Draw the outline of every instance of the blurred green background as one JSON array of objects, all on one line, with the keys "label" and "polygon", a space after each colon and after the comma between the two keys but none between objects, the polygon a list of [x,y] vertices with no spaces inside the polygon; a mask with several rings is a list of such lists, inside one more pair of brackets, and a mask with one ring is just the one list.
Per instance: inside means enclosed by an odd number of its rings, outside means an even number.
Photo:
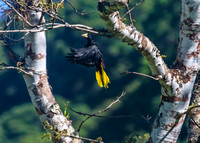
[{"label": "blurred green background", "polygon": [[[132,118],[90,118],[83,126],[80,132],[80,136],[96,139],[98,137],[102,137],[104,142],[109,143],[121,143],[125,136],[130,136],[136,133],[142,135],[151,131],[151,124],[154,120],[156,116],[160,102],[160,86],[158,82],[148,78],[132,74],[126,75],[119,75],[127,70],[152,75],[146,61],[134,48],[122,42],[118,39],[110,39],[94,35],[94,39],[99,46],[102,53],[107,73],[110,78],[111,82],[108,89],[99,88],[96,82],[95,75],[95,69],[72,64],[65,59],[66,52],[69,52],[69,48],[80,48],[86,44],[86,40],[80,36],[82,32],[66,28],[51,30],[46,32],[48,49],[47,54],[47,65],[49,80],[53,93],[64,111],[64,106],[63,102],[70,101],[70,105],[73,109],[81,112],[92,113],[104,109],[124,91],[126,92],[126,96],[121,99],[121,103],[116,104],[107,112],[103,115],[109,116],[128,115],[132,115]],[[15,71],[7,70],[0,73],[0,130],[0,143],[39,143],[48,142],[48,140],[42,140],[41,137],[45,131],[42,127],[30,100],[24,81],[21,75]],[[180,5],[179,1],[169,0],[146,0],[143,4],[136,8],[132,14],[135,20],[134,25],[158,47],[162,54],[168,56],[164,59],[168,66],[172,65],[175,57],[179,31]],[[76,14],[68,3],[65,3],[64,8],[59,13],[61,17],[71,24],[82,24],[98,28],[104,28],[103,21],[99,18],[97,10],[97,2],[93,0],[75,0],[70,2],[80,11],[93,12],[89,15],[83,16]],[[0,62],[4,62],[12,65],[13,63],[2,44],[0,47]],[[71,119],[75,128],[77,129],[82,120],[85,118],[68,110]],[[17,53],[23,56],[23,41],[12,46]],[[186,133],[185,127],[181,132],[182,136],[179,139],[179,143],[184,142]],[[141,117],[148,115],[152,117],[148,122]],[[11,37],[19,38],[18,34],[7,34]],[[130,7],[134,5],[136,1],[130,3]]]}]

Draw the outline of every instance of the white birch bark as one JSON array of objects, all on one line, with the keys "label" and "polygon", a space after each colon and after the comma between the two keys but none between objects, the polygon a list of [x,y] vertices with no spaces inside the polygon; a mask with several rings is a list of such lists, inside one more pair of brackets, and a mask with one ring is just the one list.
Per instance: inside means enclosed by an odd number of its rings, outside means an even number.
[{"label": "white birch bark", "polygon": [[[24,74],[23,76],[32,102],[34,106],[43,125],[45,125],[47,121],[57,132],[61,131],[61,133],[66,133],[70,136],[71,135],[75,136],[75,131],[73,127],[71,122],[68,120],[66,118],[61,111],[59,106],[54,97],[51,91],[48,81],[46,66],[46,41],[45,32],[43,31],[44,32],[40,32],[30,33],[25,36],[25,55],[24,53],[25,61],[25,68],[28,72],[32,73],[33,76],[28,75]],[[30,23],[34,26],[38,25],[41,20],[41,12],[39,12],[32,10],[33,11],[29,11]],[[55,134],[53,134],[53,141],[56,142],[69,143],[76,142],[80,142],[76,139],[74,139],[70,137],[63,136],[59,139],[55,137]]]},{"label": "white birch bark", "polygon": [[188,143],[199,143],[200,141],[200,73],[198,73],[198,74],[195,85],[193,94],[191,100],[191,111],[189,113],[188,131]]},{"label": "white birch bark", "polygon": [[148,63],[153,75],[160,78],[159,82],[161,83],[162,99],[157,117],[156,117],[151,134],[151,139],[150,141],[155,143],[162,142],[167,142],[171,143],[176,142],[182,127],[185,117],[185,111],[187,111],[189,105],[193,87],[195,81],[196,75],[199,70],[200,63],[199,62],[199,48],[200,50],[199,41],[199,23],[200,17],[196,14],[200,12],[199,5],[199,0],[194,1],[182,0],[182,8],[180,29],[180,38],[179,42],[177,58],[175,63],[173,69],[168,69],[161,57],[159,51],[153,43],[133,26],[127,25],[122,22],[118,11],[124,7],[128,0],[112,0],[114,1],[99,0],[98,7],[99,13],[101,18],[104,22],[106,26],[114,35],[130,45],[134,46],[146,59]]}]

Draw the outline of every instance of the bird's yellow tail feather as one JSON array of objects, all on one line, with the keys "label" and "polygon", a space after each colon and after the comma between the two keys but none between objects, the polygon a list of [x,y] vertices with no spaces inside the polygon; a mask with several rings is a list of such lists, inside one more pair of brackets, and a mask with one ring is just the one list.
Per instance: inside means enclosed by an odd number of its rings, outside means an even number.
[{"label": "bird's yellow tail feather", "polygon": [[96,70],[96,79],[99,86],[102,87],[108,88],[108,85],[110,82],[109,78],[106,73],[102,65],[101,66],[100,70]]}]

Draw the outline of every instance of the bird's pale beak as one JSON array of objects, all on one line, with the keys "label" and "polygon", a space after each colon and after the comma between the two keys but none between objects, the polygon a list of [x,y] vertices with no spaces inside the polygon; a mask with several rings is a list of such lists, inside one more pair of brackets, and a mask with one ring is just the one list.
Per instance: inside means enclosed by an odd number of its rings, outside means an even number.
[{"label": "bird's pale beak", "polygon": [[88,38],[88,33],[84,33],[86,34],[84,34],[80,35],[86,38]]}]

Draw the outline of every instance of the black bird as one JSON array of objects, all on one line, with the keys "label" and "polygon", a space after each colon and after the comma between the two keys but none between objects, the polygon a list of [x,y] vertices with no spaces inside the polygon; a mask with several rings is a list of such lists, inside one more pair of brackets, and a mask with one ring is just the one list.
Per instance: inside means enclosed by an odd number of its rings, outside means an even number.
[{"label": "black bird", "polygon": [[83,37],[86,37],[88,42],[87,43],[84,47],[80,49],[76,49],[70,48],[71,52],[72,53],[68,53],[66,57],[68,60],[75,64],[80,64],[89,67],[96,67],[96,79],[99,86],[102,87],[108,88],[108,85],[110,82],[109,78],[105,72],[105,67],[103,62],[102,55],[94,40],[93,40],[91,35],[87,33],[86,34],[82,34]]}]

